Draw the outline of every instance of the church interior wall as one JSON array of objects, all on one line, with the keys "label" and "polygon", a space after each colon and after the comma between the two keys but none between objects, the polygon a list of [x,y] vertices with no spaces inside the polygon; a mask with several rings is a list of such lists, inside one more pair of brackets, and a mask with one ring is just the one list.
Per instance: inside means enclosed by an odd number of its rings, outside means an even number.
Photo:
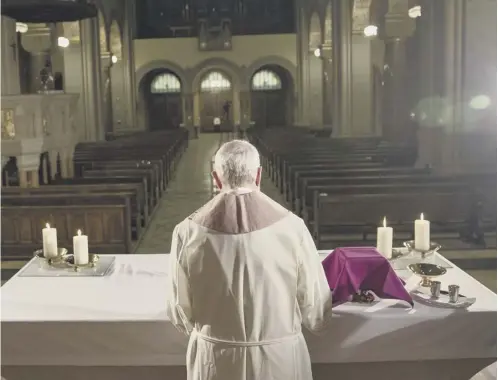
[{"label": "church interior wall", "polygon": [[[202,77],[212,71],[222,72],[231,81],[232,122],[237,125],[250,123],[250,100],[244,106],[242,100],[250,97],[245,95],[250,89],[250,80],[253,74],[264,65],[273,64],[280,66],[288,72],[290,77],[285,80],[294,81],[296,73],[296,35],[291,34],[274,35],[232,36],[233,49],[229,51],[223,51],[203,52],[198,50],[198,38],[179,38],[134,40],[136,79],[136,93],[138,97],[139,113],[143,113],[145,109],[143,102],[144,96],[139,93],[145,89],[140,83],[149,71],[160,68],[168,69],[182,79],[182,92],[186,98],[192,97],[192,110],[187,109],[184,100],[184,124],[191,123],[198,126],[201,121],[202,102],[199,88]],[[145,130],[147,117],[139,115],[140,128]],[[294,94],[290,94],[290,100],[294,100]],[[294,91],[294,83],[290,88]],[[288,118],[293,119],[294,114]]]},{"label": "church interior wall", "polygon": [[168,60],[184,68],[193,67],[210,58],[223,58],[239,66],[247,66],[257,59],[268,56],[281,56],[296,65],[296,34],[283,34],[280,35],[232,36],[232,50],[228,51],[217,51],[209,52],[199,51],[197,38],[142,39],[134,41],[135,47],[135,67],[138,69],[152,61],[161,60]]}]

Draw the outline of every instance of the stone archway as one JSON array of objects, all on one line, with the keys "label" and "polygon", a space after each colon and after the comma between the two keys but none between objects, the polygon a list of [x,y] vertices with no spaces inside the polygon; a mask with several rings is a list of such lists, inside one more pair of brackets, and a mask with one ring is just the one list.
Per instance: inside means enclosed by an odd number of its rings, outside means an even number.
[{"label": "stone archway", "polygon": [[200,63],[190,70],[193,75],[192,81],[194,120],[194,124],[201,127],[205,119],[201,116],[202,112],[202,99],[201,82],[208,73],[212,71],[218,71],[224,74],[230,80],[231,86],[231,97],[230,122],[237,125],[241,122],[240,91],[248,92],[248,88],[244,78],[244,70],[235,64],[225,59],[219,58],[210,58]]},{"label": "stone archway", "polygon": [[[229,131],[233,130],[234,117],[233,112],[233,97],[234,91],[231,76],[222,70],[216,69],[207,72],[201,79],[198,90],[200,111],[200,121],[201,131],[205,132],[216,131],[214,132],[225,131]],[[215,122],[216,119],[220,122]]]},{"label": "stone archway", "polygon": [[143,111],[147,129],[152,130],[174,129],[179,127],[183,122],[183,112],[182,99],[183,85],[179,76],[174,72],[164,68],[160,68],[148,72],[141,80],[140,84],[141,94],[144,104]]},{"label": "stone archway", "polygon": [[251,120],[258,126],[267,127],[267,128],[292,125],[294,118],[294,83],[291,72],[279,65],[270,64],[261,66],[255,71],[250,80],[250,88]]},{"label": "stone archway", "polygon": [[[145,130],[150,129],[149,116],[149,93],[152,77],[157,74],[166,72],[173,73],[179,80],[181,84],[181,108],[179,112],[181,119],[180,123],[184,123],[186,127],[192,126],[193,105],[192,86],[190,77],[181,67],[172,62],[165,60],[156,60],[143,65],[136,70],[136,81],[137,85],[136,89],[137,107],[137,116],[140,130]],[[167,99],[162,100],[167,101]]]}]

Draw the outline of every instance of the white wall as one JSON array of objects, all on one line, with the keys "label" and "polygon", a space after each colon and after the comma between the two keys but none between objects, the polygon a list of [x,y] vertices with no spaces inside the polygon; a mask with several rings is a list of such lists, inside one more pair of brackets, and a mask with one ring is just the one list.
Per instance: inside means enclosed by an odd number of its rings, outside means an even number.
[{"label": "white wall", "polygon": [[148,63],[157,60],[167,60],[172,62],[183,68],[192,68],[209,58],[222,58],[230,61],[239,66],[247,65],[260,58],[271,56],[281,56],[296,65],[296,35],[292,34],[287,34],[283,35],[233,36],[232,41],[232,51],[225,51],[203,52],[198,50],[198,38],[192,38],[146,39],[135,40],[135,67],[138,69]]}]

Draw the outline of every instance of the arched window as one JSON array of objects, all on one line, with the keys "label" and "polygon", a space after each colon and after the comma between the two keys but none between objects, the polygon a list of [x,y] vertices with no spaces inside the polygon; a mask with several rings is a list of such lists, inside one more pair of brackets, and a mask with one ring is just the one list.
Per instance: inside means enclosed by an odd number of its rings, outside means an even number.
[{"label": "arched window", "polygon": [[256,91],[273,90],[278,90],[282,89],[282,83],[280,78],[275,72],[268,70],[261,70],[254,75],[252,79],[251,88]]},{"label": "arched window", "polygon": [[153,80],[151,84],[151,93],[155,94],[172,93],[181,93],[181,84],[178,78],[174,74],[168,73],[163,73],[156,76]]},{"label": "arched window", "polygon": [[218,72],[211,72],[205,77],[201,83],[201,91],[215,91],[228,90],[231,88],[231,84],[228,78],[225,77],[222,73]]}]

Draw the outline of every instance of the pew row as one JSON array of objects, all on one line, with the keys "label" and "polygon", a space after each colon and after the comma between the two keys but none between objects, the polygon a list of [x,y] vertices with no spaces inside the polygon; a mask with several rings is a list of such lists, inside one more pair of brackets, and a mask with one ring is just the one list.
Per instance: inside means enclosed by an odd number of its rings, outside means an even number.
[{"label": "pew row", "polygon": [[42,248],[42,230],[47,222],[57,228],[59,246],[72,250],[72,239],[78,230],[82,230],[89,238],[90,252],[105,254],[133,253],[134,249],[132,242],[131,223],[132,214],[131,209],[131,193],[125,193],[59,194],[32,194],[26,195],[2,195],[2,259],[28,259],[32,257],[35,250]]}]

